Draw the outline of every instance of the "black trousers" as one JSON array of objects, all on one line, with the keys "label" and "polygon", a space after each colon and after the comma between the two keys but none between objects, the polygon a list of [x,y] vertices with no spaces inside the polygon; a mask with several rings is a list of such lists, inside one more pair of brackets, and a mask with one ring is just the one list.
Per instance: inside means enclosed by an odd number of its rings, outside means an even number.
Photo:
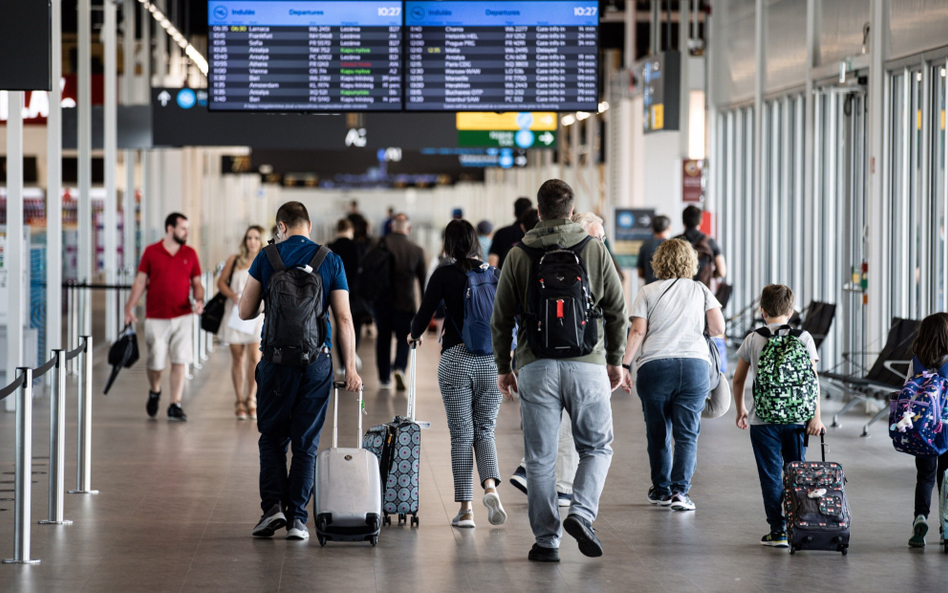
[{"label": "black trousers", "polygon": [[940,496],[943,479],[948,465],[948,452],[938,457],[916,457],[917,478],[915,496],[915,516],[921,515],[927,518],[930,513],[932,489],[937,486]]},{"label": "black trousers", "polygon": [[[389,381],[392,369],[400,371],[405,371],[407,367],[409,354],[409,346],[407,339],[411,331],[411,324],[415,314],[395,309],[389,305],[376,305],[375,316],[378,333],[376,346],[377,364],[380,382],[385,383]],[[394,333],[396,348],[396,354],[393,366],[391,355],[391,341]]]}]

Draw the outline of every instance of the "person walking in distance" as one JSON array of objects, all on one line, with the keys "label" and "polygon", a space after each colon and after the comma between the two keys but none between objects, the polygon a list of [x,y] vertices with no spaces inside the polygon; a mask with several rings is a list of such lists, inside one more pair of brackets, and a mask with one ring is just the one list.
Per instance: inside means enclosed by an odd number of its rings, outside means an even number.
[{"label": "person walking in distance", "polygon": [[498,271],[483,262],[479,257],[480,247],[474,227],[466,220],[452,220],[446,227],[444,235],[444,252],[453,259],[451,264],[440,267],[432,274],[417,314],[412,322],[410,339],[421,343],[433,313],[440,303],[444,303],[447,320],[444,325],[438,378],[451,436],[451,452],[455,499],[461,508],[451,522],[454,527],[473,528],[473,470],[475,454],[481,487],[485,490],[482,500],[488,511],[488,521],[494,525],[504,524],[507,517],[496,489],[500,481],[494,432],[502,397],[496,383],[497,370],[491,350],[490,320],[497,280]]},{"label": "person walking in distance", "polygon": [[[277,244],[268,246],[254,259],[239,304],[240,318],[247,320],[259,316],[261,301],[266,307],[262,343],[262,358],[256,369],[260,463],[259,485],[263,515],[251,533],[257,537],[272,537],[280,527],[287,526],[287,540],[304,540],[309,538],[306,507],[313,491],[316,453],[332,387],[331,330],[328,313],[330,306],[337,326],[346,390],[357,392],[363,387],[355,362],[355,337],[349,306],[348,286],[342,260],[326,247],[318,245],[309,239],[312,224],[305,206],[299,202],[287,202],[277,210]],[[292,460],[288,474],[286,451],[292,445]]]},{"label": "person walking in distance", "polygon": [[254,379],[254,371],[260,359],[260,341],[264,317],[259,317],[252,323],[241,321],[236,312],[240,296],[249,277],[249,270],[251,263],[262,249],[264,228],[254,225],[246,230],[238,253],[228,258],[217,282],[217,288],[228,299],[225,304],[224,321],[218,335],[221,340],[229,345],[232,358],[232,378],[236,395],[235,414],[238,420],[256,419],[256,383]]},{"label": "person walking in distance", "polygon": [[645,284],[650,284],[658,280],[655,275],[652,265],[652,259],[657,249],[670,235],[669,229],[671,221],[667,216],[659,215],[653,218],[651,224],[653,237],[644,241],[641,246],[637,258],[638,277],[643,280]]},{"label": "person walking in distance", "polygon": [[[561,528],[577,540],[581,554],[593,557],[602,556],[602,546],[592,526],[598,512],[599,500],[611,462],[613,433],[610,394],[619,385],[627,324],[625,302],[620,281],[604,243],[589,236],[580,225],[572,222],[574,195],[568,183],[553,179],[542,184],[537,195],[540,223],[524,236],[522,244],[509,252],[499,280],[491,323],[493,350],[498,372],[498,386],[504,395],[519,391],[523,423],[530,525],[537,540],[527,557],[532,561],[558,562]],[[560,522],[555,471],[559,429],[564,409],[569,415],[579,462],[573,485],[573,495],[567,518]],[[516,359],[520,382],[512,371],[510,350],[517,312],[521,314],[517,340]]]},{"label": "person walking in distance", "polygon": [[703,210],[696,206],[690,205],[683,210],[683,221],[686,231],[675,238],[689,242],[696,251],[698,256],[698,271],[693,278],[711,288],[712,280],[725,278],[727,273],[726,260],[720,247],[712,238],[699,231],[703,216]]},{"label": "person walking in distance", "polygon": [[523,215],[533,207],[530,198],[520,197],[514,203],[515,222],[511,225],[497,230],[494,234],[488,256],[488,264],[501,269],[510,250],[518,243],[522,241],[525,233],[521,224]]},{"label": "person walking in distance", "polygon": [[361,250],[359,245],[355,240],[355,230],[351,221],[344,218],[338,221],[336,227],[336,236],[333,242],[327,245],[331,250],[340,257],[343,263],[349,288],[350,311],[353,316],[356,344],[356,350],[360,344],[362,326],[371,319],[371,313],[368,306],[359,295],[358,286],[358,274],[361,257]]},{"label": "person walking in distance", "polygon": [[[423,249],[408,238],[411,230],[411,221],[405,213],[399,213],[392,218],[392,232],[383,239],[384,245],[378,245],[373,249],[386,249],[391,255],[390,271],[391,277],[390,293],[375,302],[375,316],[378,332],[376,354],[380,388],[391,389],[391,379],[393,368],[397,391],[404,391],[407,387],[405,372],[408,362],[409,346],[405,339],[411,330],[411,323],[416,311],[416,299],[415,282],[417,281],[420,291],[424,291],[427,268]],[[393,365],[391,355],[391,345],[393,334],[396,339],[396,353]]]},{"label": "person walking in distance", "polygon": [[187,418],[181,406],[187,364],[192,360],[192,313],[203,314],[204,289],[201,279],[201,270],[197,253],[186,244],[189,233],[189,221],[182,213],[172,212],[165,220],[165,236],[159,242],[145,247],[125,310],[125,324],[138,322],[134,309],[147,288],[145,327],[147,353],[147,373],[150,389],[146,406],[147,414],[153,418],[157,415],[161,393],[161,375],[170,357],[171,365],[171,402],[167,412],[169,420],[186,422]]}]

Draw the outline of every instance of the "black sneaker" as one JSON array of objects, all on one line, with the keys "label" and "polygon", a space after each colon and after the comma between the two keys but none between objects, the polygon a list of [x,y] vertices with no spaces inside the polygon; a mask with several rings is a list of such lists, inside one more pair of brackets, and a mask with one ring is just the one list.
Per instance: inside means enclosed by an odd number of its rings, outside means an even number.
[{"label": "black sneaker", "polygon": [[395,370],[394,375],[396,390],[400,392],[407,390],[407,385],[404,371],[400,370]]},{"label": "black sneaker", "polygon": [[514,487],[525,495],[528,493],[527,486],[527,481],[525,468],[522,466],[518,466],[509,481]]},{"label": "black sneaker", "polygon": [[149,391],[148,400],[146,406],[146,410],[149,417],[154,418],[156,417],[159,407],[159,401],[161,396],[161,392],[155,392]]},{"label": "black sneaker", "polygon": [[183,422],[187,420],[187,417],[182,408],[180,404],[173,403],[169,406],[167,414],[170,421],[178,421]]},{"label": "black sneaker", "polygon": [[528,560],[536,562],[549,562],[556,563],[561,562],[557,548],[550,548],[539,546],[538,544],[534,544],[528,555]]},{"label": "black sneaker", "polygon": [[653,486],[648,489],[647,498],[648,502],[653,505],[660,505],[667,496],[668,499],[668,505],[670,505],[670,496],[659,493],[656,488]]},{"label": "black sneaker", "polygon": [[276,531],[286,525],[286,519],[284,514],[281,509],[279,504],[274,504],[269,511],[266,512],[252,531],[252,535],[256,537],[272,537]]},{"label": "black sneaker", "polygon": [[590,523],[586,520],[578,515],[571,514],[562,522],[562,527],[566,532],[577,540],[580,552],[587,557],[599,557],[603,555],[602,545]]}]

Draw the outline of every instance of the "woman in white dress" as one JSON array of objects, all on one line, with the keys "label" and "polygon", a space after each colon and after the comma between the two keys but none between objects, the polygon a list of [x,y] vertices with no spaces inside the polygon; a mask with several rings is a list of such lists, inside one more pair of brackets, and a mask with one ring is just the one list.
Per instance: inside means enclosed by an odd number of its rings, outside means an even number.
[{"label": "woman in white dress", "polygon": [[227,260],[217,283],[218,290],[228,298],[222,324],[218,335],[221,340],[229,345],[232,357],[232,378],[236,395],[235,411],[237,420],[256,419],[256,384],[254,378],[254,370],[261,357],[260,342],[263,323],[263,314],[250,321],[240,320],[237,311],[240,295],[249,277],[249,269],[254,259],[261,251],[264,229],[256,225],[248,227],[240,246],[239,253],[231,256]]}]

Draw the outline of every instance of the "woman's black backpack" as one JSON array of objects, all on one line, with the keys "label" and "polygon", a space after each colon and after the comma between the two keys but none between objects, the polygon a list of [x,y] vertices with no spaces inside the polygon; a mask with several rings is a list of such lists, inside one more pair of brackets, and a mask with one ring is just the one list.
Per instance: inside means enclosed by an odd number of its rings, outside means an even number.
[{"label": "woman's black backpack", "polygon": [[545,250],[518,244],[531,257],[531,271],[523,317],[529,344],[533,354],[539,358],[573,358],[588,355],[594,350],[599,338],[598,321],[601,315],[590,287],[588,271],[581,254],[591,237],[587,237],[579,243],[569,248],[558,246]]}]

